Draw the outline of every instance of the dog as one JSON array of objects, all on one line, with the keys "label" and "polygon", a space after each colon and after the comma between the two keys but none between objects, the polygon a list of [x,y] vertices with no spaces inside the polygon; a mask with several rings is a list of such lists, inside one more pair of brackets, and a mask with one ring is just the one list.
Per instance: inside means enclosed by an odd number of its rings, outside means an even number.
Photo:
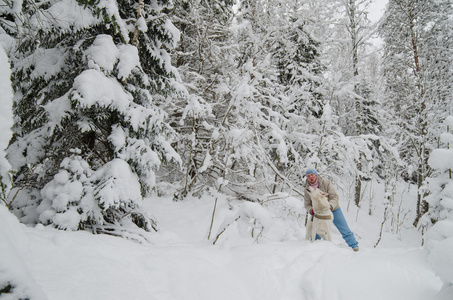
[{"label": "dog", "polygon": [[314,214],[313,216],[309,215],[309,219],[307,223],[306,240],[315,241],[316,235],[317,233],[322,238],[327,241],[331,242],[332,240],[331,230],[333,222],[333,214],[330,208],[330,205],[327,198],[328,194],[322,191],[318,188],[308,187],[307,190],[309,192],[312,203]]}]

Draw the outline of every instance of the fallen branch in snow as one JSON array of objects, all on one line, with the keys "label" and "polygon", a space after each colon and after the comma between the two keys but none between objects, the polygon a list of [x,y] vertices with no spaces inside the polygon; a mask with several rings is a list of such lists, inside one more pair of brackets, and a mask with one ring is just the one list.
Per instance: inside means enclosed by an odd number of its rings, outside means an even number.
[{"label": "fallen branch in snow", "polygon": [[262,200],[262,204],[264,204],[271,201],[283,200],[288,198],[292,198],[292,196],[288,194],[284,193],[278,193],[276,194],[272,194],[267,196],[265,200]]},{"label": "fallen branch in snow", "polygon": [[127,239],[141,244],[146,242],[147,243],[151,242],[140,232],[132,230],[129,227],[127,230],[122,228],[118,226],[92,226],[88,227],[88,226],[85,228],[91,229],[92,233],[95,234],[104,234],[116,237],[119,237]]}]

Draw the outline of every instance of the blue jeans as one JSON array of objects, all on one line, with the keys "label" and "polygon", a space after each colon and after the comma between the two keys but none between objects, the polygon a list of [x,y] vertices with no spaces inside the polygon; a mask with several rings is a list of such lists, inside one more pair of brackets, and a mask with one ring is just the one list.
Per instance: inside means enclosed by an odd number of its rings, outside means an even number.
[{"label": "blue jeans", "polygon": [[[348,245],[349,247],[354,248],[358,247],[358,243],[355,238],[353,233],[349,228],[347,224],[346,220],[340,208],[339,208],[334,211],[333,212],[334,220],[333,218],[333,223],[337,228],[341,234],[343,238]],[[316,236],[316,240],[321,239],[321,237],[317,235]]]}]

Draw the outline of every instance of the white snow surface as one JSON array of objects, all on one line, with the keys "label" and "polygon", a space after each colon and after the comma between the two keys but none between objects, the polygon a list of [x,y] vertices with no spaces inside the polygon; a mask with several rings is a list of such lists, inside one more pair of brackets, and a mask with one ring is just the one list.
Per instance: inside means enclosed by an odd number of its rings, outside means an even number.
[{"label": "white snow surface", "polygon": [[[69,232],[39,225],[33,228],[21,224],[4,206],[0,206],[0,282],[7,277],[11,286],[18,286],[16,293],[36,299],[163,299],[210,299],[260,299],[355,300],[448,299],[451,295],[438,296],[443,283],[435,274],[428,260],[428,253],[420,244],[420,235],[408,226],[402,229],[399,236],[386,231],[378,247],[374,248],[379,232],[381,215],[369,216],[363,211],[355,222],[356,211],[347,212],[346,203],[342,203],[343,210],[351,228],[355,232],[360,244],[360,252],[354,252],[344,243],[338,231],[334,230],[332,243],[322,241],[310,242],[303,239],[305,228],[303,223],[292,233],[281,239],[282,228],[290,225],[289,218],[276,218],[273,211],[251,203],[243,205],[242,215],[247,214],[264,221],[265,230],[262,237],[256,241],[250,237],[251,233],[247,222],[233,222],[220,237],[216,244],[212,245],[214,238],[225,226],[224,221],[233,215],[224,197],[217,195],[218,201],[210,242],[207,240],[215,198],[211,195],[198,198],[190,197],[176,203],[169,198],[155,197],[147,198],[142,205],[156,220],[159,231],[144,234],[148,242],[139,243],[135,241],[106,235],[95,235],[85,231]],[[296,209],[298,198],[289,196],[275,201],[286,201]],[[430,260],[440,260],[444,254],[431,251]],[[442,272],[452,272],[445,268]],[[10,299],[1,295],[0,299]]]}]

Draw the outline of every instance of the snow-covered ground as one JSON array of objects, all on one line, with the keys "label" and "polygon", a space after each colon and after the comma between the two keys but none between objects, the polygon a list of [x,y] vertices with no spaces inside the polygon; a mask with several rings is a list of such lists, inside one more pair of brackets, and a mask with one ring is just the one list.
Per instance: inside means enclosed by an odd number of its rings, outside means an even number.
[{"label": "snow-covered ground", "polygon": [[[12,294],[2,294],[0,299],[16,299],[20,296],[27,296],[34,300],[45,299],[57,300],[120,299],[172,300],[183,299],[236,299],[275,300],[279,299],[346,300],[434,299],[443,285],[430,266],[419,234],[408,225],[402,225],[399,234],[392,234],[388,226],[378,247],[374,248],[379,235],[382,220],[381,209],[376,205],[374,216],[368,216],[366,207],[358,213],[351,205],[349,212],[344,199],[341,205],[351,228],[355,232],[360,244],[360,251],[356,253],[346,246],[336,228],[333,235],[333,243],[318,241],[312,243],[304,240],[305,230],[303,224],[297,225],[297,217],[282,214],[281,206],[268,206],[263,210],[250,207],[241,209],[265,225],[263,231],[256,229],[255,238],[251,238],[251,228],[256,225],[242,215],[242,219],[235,221],[240,204],[230,206],[224,197],[219,197],[210,241],[207,240],[214,202],[214,196],[191,198],[174,203],[170,198],[149,198],[142,204],[157,221],[159,231],[145,235],[148,242],[141,242],[105,235],[94,235],[86,231],[72,232],[57,230],[39,225],[32,229],[23,225],[0,204],[0,284],[7,279],[13,288]],[[297,197],[282,197],[274,200],[297,209]],[[216,245],[211,244],[223,227],[228,228],[220,235]],[[259,231],[261,235],[256,241]]]},{"label": "snow-covered ground", "polygon": [[[374,200],[371,204],[366,200],[360,210],[345,200],[351,198],[345,189],[340,190],[342,209],[360,244],[360,251],[356,253],[349,249],[335,228],[332,243],[321,241],[305,242],[304,211],[301,199],[293,196],[281,195],[267,198],[264,206],[249,202],[229,201],[224,196],[207,194],[201,198],[191,197],[179,202],[173,202],[171,198],[150,197],[142,205],[156,221],[158,232],[129,235],[141,241],[105,235],[95,235],[85,231],[64,231],[45,226],[25,227],[0,202],[0,299],[63,300],[141,300],[293,300],[383,300],[424,300],[428,299],[451,300],[453,289],[439,297],[442,282],[433,269],[433,263],[438,273],[447,278],[451,278],[453,239],[444,233],[452,232],[453,222],[445,222],[436,233],[440,236],[437,248],[431,254],[423,247],[421,234],[411,226],[416,196],[413,190],[400,185],[393,212],[400,215],[399,220],[387,220],[379,245],[374,247],[379,239],[384,212],[382,186],[376,184],[367,195]],[[5,179],[8,167],[3,150],[10,139],[12,93],[9,80],[10,72],[5,52],[0,46],[0,114],[0,171]],[[216,196],[218,200],[211,233],[210,226]],[[368,216],[369,204],[374,214]],[[382,4],[387,1],[373,1]]]}]

